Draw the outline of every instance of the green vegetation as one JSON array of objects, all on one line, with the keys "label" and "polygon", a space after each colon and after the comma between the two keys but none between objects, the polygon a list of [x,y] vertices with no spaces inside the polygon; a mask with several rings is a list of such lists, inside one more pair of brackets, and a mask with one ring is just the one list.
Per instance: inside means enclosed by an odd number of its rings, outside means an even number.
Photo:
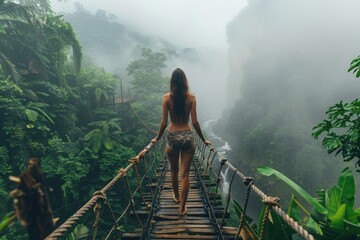
[{"label": "green vegetation", "polygon": [[[342,101],[330,107],[326,112],[328,119],[324,120],[315,126],[312,136],[317,139],[322,134],[326,134],[322,142],[322,146],[327,149],[329,154],[335,152],[335,155],[342,154],[344,161],[350,161],[355,158],[357,159],[356,166],[360,166],[360,101],[357,99],[351,102],[344,102]],[[360,56],[352,61],[348,72],[353,71],[358,79],[360,76]],[[360,172],[360,170],[356,171]]]},{"label": "green vegetation", "polygon": [[[7,213],[13,211],[8,193],[16,186],[8,180],[8,175],[18,175],[26,168],[28,159],[32,157],[40,158],[46,184],[53,189],[50,198],[55,217],[60,217],[60,223],[74,213],[97,190],[103,187],[140,149],[146,145],[155,134],[146,128],[156,129],[161,117],[161,95],[166,91],[168,83],[162,75],[166,60],[165,54],[142,48],[142,56],[137,60],[133,60],[128,67],[128,75],[134,79],[130,81],[132,102],[124,103],[124,110],[121,114],[117,106],[112,105],[112,99],[118,95],[118,88],[121,82],[118,76],[113,75],[94,65],[81,66],[82,53],[81,46],[74,33],[72,26],[61,17],[54,14],[49,7],[49,0],[41,1],[18,1],[32,6],[23,6],[17,3],[0,1],[0,134],[0,194],[0,206],[1,225],[1,234],[6,238],[27,239],[25,232],[18,224],[8,226],[10,217]],[[88,234],[88,228],[79,226],[68,238],[74,239]]]},{"label": "green vegetation", "polygon": [[[360,208],[354,209],[355,197],[355,184],[353,175],[348,167],[343,170],[339,177],[337,185],[328,190],[321,189],[317,193],[317,198],[314,198],[304,190],[291,180],[276,170],[267,167],[265,168],[258,168],[258,171],[262,174],[268,176],[275,175],[289,186],[309,204],[312,208],[312,210],[308,210],[294,197],[292,197],[289,207],[288,214],[303,225],[316,239],[356,239],[356,237],[360,235]],[[271,230],[284,224],[281,222],[277,223],[273,222]],[[301,216],[299,209],[303,209],[305,214],[304,218],[299,217]],[[287,238],[292,240],[291,233]]]},{"label": "green vegetation", "polygon": [[[329,190],[322,189],[317,191],[317,198],[313,197],[297,184],[280,172],[269,167],[262,167],[257,169],[259,173],[268,176],[274,175],[284,182],[303,198],[312,209],[308,211],[293,195],[289,205],[288,214],[295,220],[299,222],[317,239],[357,239],[360,235],[360,208],[355,208],[355,180],[348,166],[341,173],[338,180],[338,184],[334,186]],[[350,103],[345,103],[341,101],[327,110],[328,119],[322,121],[314,127],[312,137],[317,138],[322,134],[326,133],[321,145],[331,154],[336,151],[336,155],[341,154],[346,162],[357,159],[356,167],[359,165],[360,157],[360,152],[359,147],[360,139],[359,135],[360,129],[360,103],[357,99]],[[360,77],[360,57],[352,61],[348,72],[352,71],[356,73],[356,77]],[[271,225],[267,232],[272,231],[279,233],[283,222],[274,220]],[[290,232],[281,237],[281,239],[292,239],[293,232]],[[302,209],[305,215],[302,219],[299,209]],[[259,223],[261,223],[264,216],[261,214]],[[265,233],[269,236],[273,236],[273,233]]]}]

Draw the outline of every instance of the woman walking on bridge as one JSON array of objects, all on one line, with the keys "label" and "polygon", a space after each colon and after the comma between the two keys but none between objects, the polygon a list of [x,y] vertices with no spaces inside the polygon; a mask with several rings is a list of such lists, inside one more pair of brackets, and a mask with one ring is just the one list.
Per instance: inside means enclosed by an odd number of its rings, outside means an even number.
[{"label": "woman walking on bridge", "polygon": [[[189,190],[189,174],[191,162],[195,151],[195,147],[194,134],[189,122],[190,116],[191,114],[192,125],[199,136],[205,144],[211,144],[204,137],[199,123],[197,118],[196,105],[196,97],[189,92],[189,85],[184,71],[178,68],[172,72],[170,83],[170,92],[164,94],[162,101],[162,118],[159,129],[158,135],[151,142],[155,143],[161,138],[167,126],[168,120],[168,115],[170,115],[170,122],[166,139],[166,152],[168,156],[171,168],[171,176],[173,189],[174,193],[173,198],[175,202],[180,203],[180,215],[185,215],[187,211],[186,203]],[[179,164],[179,156],[181,159],[181,194],[179,194],[178,178]]]}]

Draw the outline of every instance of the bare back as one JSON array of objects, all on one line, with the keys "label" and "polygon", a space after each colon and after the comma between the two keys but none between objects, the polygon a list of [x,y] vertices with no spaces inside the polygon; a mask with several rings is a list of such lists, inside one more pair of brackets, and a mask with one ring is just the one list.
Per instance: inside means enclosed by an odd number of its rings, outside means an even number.
[{"label": "bare back", "polygon": [[169,113],[170,117],[170,120],[169,131],[178,131],[191,130],[190,122],[189,120],[191,114],[192,122],[197,121],[196,110],[196,99],[194,95],[190,94],[190,101],[186,101],[185,116],[185,120],[182,124],[177,121],[176,122],[172,112],[171,110],[170,112],[171,100],[170,93],[166,93],[163,98],[163,120],[165,116],[166,113],[166,119]]}]

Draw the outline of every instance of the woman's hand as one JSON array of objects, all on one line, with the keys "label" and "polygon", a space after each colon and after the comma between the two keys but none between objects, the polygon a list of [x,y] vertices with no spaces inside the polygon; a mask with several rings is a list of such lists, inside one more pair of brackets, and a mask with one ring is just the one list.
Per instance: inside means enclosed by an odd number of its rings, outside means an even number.
[{"label": "woman's hand", "polygon": [[151,143],[155,143],[154,144],[158,141],[156,136],[155,138],[151,140]]}]

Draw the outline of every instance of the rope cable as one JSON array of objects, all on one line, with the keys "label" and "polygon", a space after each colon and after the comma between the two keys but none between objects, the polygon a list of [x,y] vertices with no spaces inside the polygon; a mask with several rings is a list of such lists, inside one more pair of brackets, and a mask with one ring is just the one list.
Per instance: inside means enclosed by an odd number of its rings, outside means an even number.
[{"label": "rope cable", "polygon": [[157,131],[155,131],[148,126],[139,114],[138,111],[137,113],[133,106],[132,107],[130,103],[130,108],[138,119],[139,119],[142,125],[151,133],[157,134]]},{"label": "rope cable", "polygon": [[[275,204],[270,207],[289,225],[289,226],[307,240],[314,240],[314,237],[297,222],[282,210],[279,205]],[[237,170],[236,173],[244,182],[249,177],[247,177],[240,171],[236,168],[229,162],[220,153],[216,151],[216,155],[217,155],[220,161],[220,165],[218,173],[214,172],[215,171],[210,171],[209,174],[213,173],[215,175],[216,179],[216,185],[215,196],[217,193],[218,189],[220,180],[221,180],[219,176],[223,166],[225,165],[229,168],[234,171]],[[255,193],[262,199],[266,199],[270,197],[268,196],[252,183],[249,186],[249,190],[251,189]],[[212,205],[216,204],[214,200]],[[208,190],[209,193],[210,188],[210,184]]]}]

